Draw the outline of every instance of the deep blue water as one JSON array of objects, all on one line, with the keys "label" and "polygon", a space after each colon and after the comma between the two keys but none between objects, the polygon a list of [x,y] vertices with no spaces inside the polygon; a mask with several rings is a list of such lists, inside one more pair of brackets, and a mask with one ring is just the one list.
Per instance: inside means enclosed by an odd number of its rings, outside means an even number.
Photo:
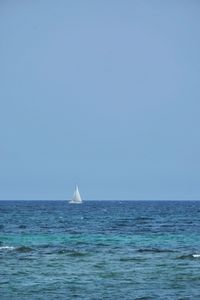
[{"label": "deep blue water", "polygon": [[146,201],[89,201],[79,205],[69,204],[63,201],[0,201],[0,299],[86,299],[147,299],[200,299],[200,202],[188,201],[183,202],[167,201],[160,202]]}]

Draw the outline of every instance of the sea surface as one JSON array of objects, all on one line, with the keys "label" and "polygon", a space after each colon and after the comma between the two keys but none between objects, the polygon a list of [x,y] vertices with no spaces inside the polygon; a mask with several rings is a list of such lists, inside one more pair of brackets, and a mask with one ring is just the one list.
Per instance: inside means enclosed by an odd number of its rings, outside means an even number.
[{"label": "sea surface", "polygon": [[182,300],[191,299],[200,299],[200,202],[188,201],[89,201],[79,205],[71,205],[64,201],[0,201],[0,299],[16,300],[33,299],[92,299],[136,299],[140,300],[157,299],[178,299]]}]

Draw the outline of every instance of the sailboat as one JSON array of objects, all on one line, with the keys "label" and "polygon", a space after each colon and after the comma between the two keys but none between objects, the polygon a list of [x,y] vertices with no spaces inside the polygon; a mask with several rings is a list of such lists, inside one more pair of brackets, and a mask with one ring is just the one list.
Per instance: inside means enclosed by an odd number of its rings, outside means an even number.
[{"label": "sailboat", "polygon": [[81,204],[82,202],[82,201],[79,191],[77,184],[72,198],[69,202],[71,204]]}]

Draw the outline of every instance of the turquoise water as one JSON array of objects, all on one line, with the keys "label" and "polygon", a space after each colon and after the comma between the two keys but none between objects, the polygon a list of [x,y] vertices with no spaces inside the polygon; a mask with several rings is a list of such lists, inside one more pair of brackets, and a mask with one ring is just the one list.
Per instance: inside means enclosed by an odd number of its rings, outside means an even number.
[{"label": "turquoise water", "polygon": [[200,299],[200,202],[165,202],[97,201],[86,202],[81,205],[70,205],[63,201],[0,201],[0,299],[115,299]]}]

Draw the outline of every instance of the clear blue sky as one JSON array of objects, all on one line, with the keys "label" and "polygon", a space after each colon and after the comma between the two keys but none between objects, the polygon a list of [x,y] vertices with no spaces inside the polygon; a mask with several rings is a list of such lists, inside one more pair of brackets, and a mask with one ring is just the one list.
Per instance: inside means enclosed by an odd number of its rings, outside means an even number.
[{"label": "clear blue sky", "polygon": [[32,0],[26,1],[2,0],[0,6],[0,199],[69,199],[77,182],[84,199],[200,199],[200,1],[190,0],[148,1],[150,0],[100,1]]}]

